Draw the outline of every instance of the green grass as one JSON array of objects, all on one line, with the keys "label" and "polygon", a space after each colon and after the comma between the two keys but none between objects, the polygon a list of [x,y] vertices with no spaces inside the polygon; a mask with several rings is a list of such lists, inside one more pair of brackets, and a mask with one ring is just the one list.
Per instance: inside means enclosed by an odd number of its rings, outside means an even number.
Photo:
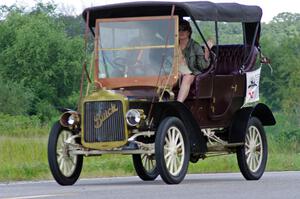
[{"label": "green grass", "polygon": [[[24,180],[52,179],[49,169],[47,159],[47,136],[43,135],[41,136],[27,137],[5,136],[0,136],[0,181],[5,182],[9,181]],[[119,155],[104,155],[99,157],[90,157],[84,158],[84,165],[81,177],[92,177],[121,176],[136,175],[132,163],[131,156]],[[190,162],[189,173],[201,173],[224,172],[239,172],[235,154],[225,156],[211,157],[194,164]],[[272,139],[269,143],[270,150],[267,169],[269,171],[300,170],[300,154],[289,151],[279,151],[276,145],[273,146],[274,141]]]},{"label": "green grass", "polygon": [[[26,180],[53,179],[48,166],[47,155],[47,144],[49,131],[50,127],[41,125],[37,117],[15,116],[11,116],[0,114],[0,181],[5,182],[9,181]],[[281,129],[274,128],[267,128],[269,150],[269,154],[267,167],[267,171],[300,170],[300,143],[298,138],[298,134],[292,133],[296,130],[281,132]],[[127,155],[105,155],[98,157],[88,157],[84,158],[84,163],[81,177],[93,177],[122,176],[135,175],[131,157]],[[239,172],[235,154],[232,155],[213,157],[201,160],[197,163],[190,163],[189,169],[189,173],[202,173],[225,172]],[[285,136],[287,134],[290,136]]]},{"label": "green grass", "polygon": [[84,164],[82,174],[82,176],[89,177],[103,177],[103,176],[107,177],[124,176],[135,175],[135,173],[131,158],[131,156],[127,155],[104,155],[102,156],[92,157],[88,157],[84,158]]},{"label": "green grass", "polygon": [[29,137],[34,136],[34,137],[43,135],[47,135],[50,129],[47,125],[42,125],[41,122],[37,116],[21,116],[23,115],[16,116],[12,116],[0,113],[0,136],[6,136],[25,137]]},{"label": "green grass", "polygon": [[14,137],[0,136],[0,163],[1,161],[0,170],[0,181],[25,180],[41,179],[50,177],[49,172],[46,155],[47,151],[46,146],[46,140],[45,136],[39,138],[31,137]]},{"label": "green grass", "polygon": [[[190,163],[189,172],[190,173],[203,173],[226,172],[239,172],[238,164],[236,158],[236,154],[231,155],[214,157],[208,158],[204,160],[200,160],[197,164]],[[286,171],[291,170],[295,171],[295,170],[299,171],[300,169],[300,154],[294,153],[288,153],[290,154],[282,153],[269,153],[268,156],[267,168],[265,169],[268,171]]]},{"label": "green grass", "polygon": [[[0,181],[32,180],[43,179],[52,179],[48,165],[47,156],[47,144],[48,136],[32,137],[0,136]],[[134,169],[131,160],[131,156],[117,155],[104,155],[97,157],[88,157],[84,158],[84,164],[82,174],[81,176],[86,177],[120,176],[134,175]]]}]

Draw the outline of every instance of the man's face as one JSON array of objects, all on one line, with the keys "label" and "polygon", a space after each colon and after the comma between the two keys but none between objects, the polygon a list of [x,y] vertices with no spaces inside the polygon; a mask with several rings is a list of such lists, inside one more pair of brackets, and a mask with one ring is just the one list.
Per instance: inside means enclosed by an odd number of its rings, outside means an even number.
[{"label": "man's face", "polygon": [[180,40],[187,39],[188,39],[190,34],[188,30],[184,30],[186,29],[180,27],[179,30],[179,38]]}]

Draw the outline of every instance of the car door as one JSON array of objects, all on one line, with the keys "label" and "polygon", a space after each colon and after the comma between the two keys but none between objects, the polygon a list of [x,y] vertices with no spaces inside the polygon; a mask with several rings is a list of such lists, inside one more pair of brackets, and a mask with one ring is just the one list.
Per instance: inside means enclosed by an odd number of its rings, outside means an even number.
[{"label": "car door", "polygon": [[221,119],[225,119],[223,118],[231,115],[229,114],[232,114],[237,110],[243,105],[245,90],[245,74],[232,74],[228,75],[216,75],[214,78],[213,89],[213,93],[210,104],[210,118],[216,120]]}]

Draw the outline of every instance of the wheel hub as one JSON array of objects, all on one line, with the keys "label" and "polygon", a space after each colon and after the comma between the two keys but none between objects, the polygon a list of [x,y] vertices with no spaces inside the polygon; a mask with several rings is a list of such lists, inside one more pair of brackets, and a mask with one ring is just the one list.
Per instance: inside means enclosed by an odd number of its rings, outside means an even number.
[{"label": "wheel hub", "polygon": [[[76,167],[77,157],[78,156],[71,156],[71,154],[69,152],[69,147],[66,143],[66,140],[72,136],[71,132],[67,131],[62,131],[58,139],[57,148],[57,160],[59,167],[60,170],[64,176],[68,177],[72,175]],[[73,143],[76,143],[74,142],[76,141],[72,140]]]},{"label": "wheel hub", "polygon": [[255,143],[252,141],[250,143],[250,150],[251,154],[254,154],[256,151]]},{"label": "wheel hub", "polygon": [[176,156],[177,154],[177,149],[175,145],[173,143],[171,147],[170,146],[170,151],[172,154],[172,155]]},{"label": "wheel hub", "polygon": [[63,158],[69,158],[70,156],[68,147],[65,142],[62,148],[63,150]]}]

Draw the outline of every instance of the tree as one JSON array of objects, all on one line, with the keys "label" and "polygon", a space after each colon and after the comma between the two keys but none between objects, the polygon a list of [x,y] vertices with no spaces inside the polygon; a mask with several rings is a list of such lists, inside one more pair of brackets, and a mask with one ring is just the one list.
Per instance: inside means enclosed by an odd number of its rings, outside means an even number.
[{"label": "tree", "polygon": [[[266,77],[262,80],[263,85],[262,88],[266,98],[270,101],[276,109],[288,108],[283,106],[288,100],[286,97],[288,89],[292,89],[297,88],[297,81],[300,80],[297,72],[300,66],[299,64],[300,58],[300,47],[299,43],[300,37],[300,14],[280,13],[268,24],[263,24],[261,41],[261,45],[264,53],[271,58],[274,71],[274,73],[272,76],[268,75],[262,75]],[[288,94],[292,96],[298,96],[298,93]],[[298,100],[294,99],[295,103]]]},{"label": "tree", "polygon": [[27,114],[32,111],[31,109],[31,105],[34,99],[34,95],[31,90],[25,87],[24,87],[23,83],[16,83],[9,81],[4,81],[2,77],[0,77],[0,112],[1,113],[12,115],[23,115]]},{"label": "tree", "polygon": [[64,31],[64,25],[58,22],[52,17],[42,12],[33,12],[29,13],[11,12],[4,21],[0,23],[0,73],[3,78],[15,82],[23,82],[24,86],[32,90],[37,99],[37,103],[40,101],[47,102],[55,106],[63,106],[66,102],[67,97],[71,95],[74,90],[78,90],[80,82],[81,64],[84,56],[83,47],[83,40],[78,37],[69,38]]},{"label": "tree", "polygon": [[[277,16],[268,24],[263,24],[262,33],[261,44],[263,51],[271,60],[274,71],[272,75],[270,75],[270,71],[263,67],[262,84],[261,89],[264,97],[268,104],[270,104],[273,109],[281,113],[281,117],[286,119],[288,122],[287,126],[291,129],[295,129],[290,132],[295,132],[296,128],[300,126],[300,69],[300,14],[282,13]],[[289,132],[285,132],[288,136]],[[299,137],[300,133],[298,129]]]}]

